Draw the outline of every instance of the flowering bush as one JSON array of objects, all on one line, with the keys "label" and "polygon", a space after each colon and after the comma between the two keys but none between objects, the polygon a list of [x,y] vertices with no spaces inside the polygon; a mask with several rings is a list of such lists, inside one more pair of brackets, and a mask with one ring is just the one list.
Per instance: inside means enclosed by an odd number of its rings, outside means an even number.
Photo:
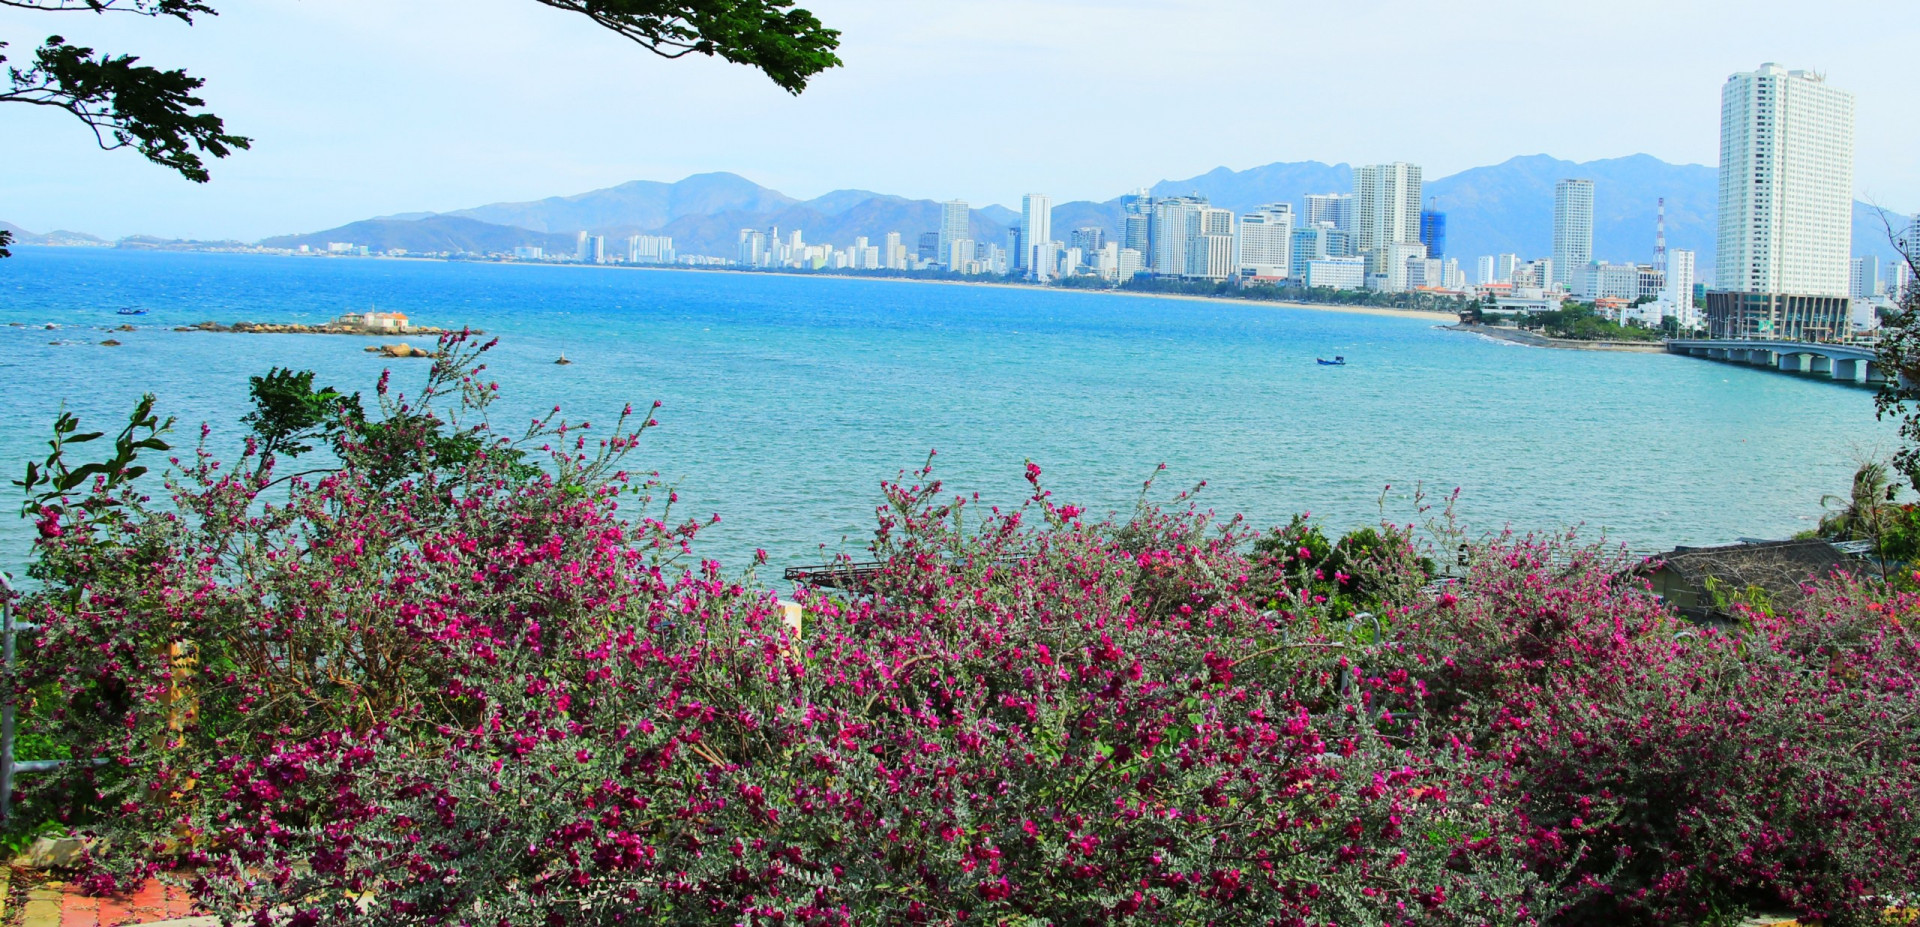
[{"label": "flowering bush", "polygon": [[[1187,495],[1107,521],[1054,501],[1031,464],[1032,498],[1008,511],[947,493],[927,466],[883,487],[872,551],[879,565],[850,590],[801,590],[805,627],[789,629],[774,593],[693,554],[699,522],[677,522],[651,479],[620,468],[652,418],[624,416],[608,434],[547,417],[510,442],[492,431],[478,351],[450,338],[418,398],[377,390],[378,409],[281,373],[257,383],[259,443],[231,470],[202,451],[176,462],[167,507],[142,498],[132,457],[160,426],[145,407],[107,465],[83,473],[50,459],[54,483],[31,504],[41,530],[28,616],[46,627],[20,688],[42,694],[37,722],[79,761],[34,782],[33,799],[100,841],[88,877],[97,888],[164,869],[182,873],[217,914],[298,924],[1529,924],[1691,918],[1762,900],[1847,918],[1913,880],[1910,645],[1872,589],[1843,585],[1821,593],[1822,618],[1758,616],[1737,634],[1687,630],[1589,550],[1562,566],[1555,545],[1497,541],[1462,584],[1437,592],[1408,530],[1390,527],[1332,545],[1303,522],[1264,537],[1196,509]],[[337,465],[298,476],[275,475],[306,444],[324,445]]]},{"label": "flowering bush", "polygon": [[1908,900],[1920,877],[1920,765],[1920,736],[1913,727],[1920,655],[1897,615],[1910,615],[1916,601],[1847,579],[1820,588],[1804,612],[1777,615],[1741,607],[1744,623],[1736,628],[1695,627],[1676,618],[1622,568],[1629,565],[1592,548],[1568,550],[1563,542],[1504,538],[1479,553],[1479,566],[1458,589],[1408,611],[1394,626],[1426,696],[1408,701],[1430,714],[1432,727],[1501,762],[1520,797],[1518,811],[1538,860],[1563,862],[1568,845],[1590,849],[1578,866],[1595,893],[1563,916],[1569,923],[1709,923],[1757,910],[1786,910],[1838,924],[1873,922],[1888,903]]}]

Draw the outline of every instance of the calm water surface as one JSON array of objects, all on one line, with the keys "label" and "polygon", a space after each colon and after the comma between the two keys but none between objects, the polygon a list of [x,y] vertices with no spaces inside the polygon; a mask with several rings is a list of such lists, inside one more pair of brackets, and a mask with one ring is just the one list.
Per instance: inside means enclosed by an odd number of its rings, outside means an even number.
[{"label": "calm water surface", "polygon": [[[1860,456],[1892,450],[1892,426],[1875,422],[1866,390],[1674,356],[1537,350],[1440,330],[1425,321],[1244,305],[870,280],[405,261],[20,248],[0,265],[0,472],[15,480],[63,403],[100,431],[117,424],[141,392],[155,392],[189,438],[206,421],[223,447],[236,446],[248,377],[276,365],[318,370],[323,382],[368,392],[384,365],[410,390],[424,377],[426,361],[379,361],[356,338],[175,333],[171,327],[200,321],[317,322],[367,306],[406,312],[418,324],[480,327],[502,338],[490,361],[505,397],[494,420],[512,422],[560,404],[574,417],[609,421],[626,401],[666,403],[637,458],[678,485],[685,512],[723,516],[707,550],[733,565],[758,546],[786,566],[865,543],[879,484],[938,448],[938,471],[950,487],[1009,504],[1024,496],[1024,460],[1039,462],[1056,497],[1102,511],[1129,508],[1157,463],[1170,465],[1159,490],[1206,480],[1205,504],[1267,524],[1307,510],[1337,529],[1377,520],[1384,486],[1391,518],[1414,519],[1405,489],[1463,490],[1461,513],[1475,528],[1553,529],[1578,523],[1640,549],[1792,533],[1812,524],[1824,494],[1843,490]],[[0,518],[0,563],[17,571],[29,537],[9,485]],[[1315,356],[1347,355],[1346,368],[1317,367]],[[130,320],[114,313],[131,305],[150,311]],[[139,331],[106,334],[124,321]]]}]

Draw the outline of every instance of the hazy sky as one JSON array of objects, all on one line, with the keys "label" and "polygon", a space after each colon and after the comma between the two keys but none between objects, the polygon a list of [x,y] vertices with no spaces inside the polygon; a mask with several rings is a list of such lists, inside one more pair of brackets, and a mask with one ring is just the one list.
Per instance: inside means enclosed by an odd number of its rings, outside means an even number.
[{"label": "hazy sky", "polygon": [[0,10],[0,36],[17,56],[50,32],[207,77],[206,99],[256,148],[214,165],[211,185],[192,185],[128,152],[100,153],[79,123],[54,111],[0,104],[0,217],[29,229],[239,239],[322,229],[368,216],[574,193],[636,179],[673,180],[697,171],[730,170],[799,198],[851,186],[910,196],[1013,204],[1026,191],[1100,200],[1157,180],[1286,160],[1417,162],[1431,178],[1525,153],[1584,160],[1645,152],[1673,162],[1717,163],[1718,91],[1727,74],[1769,61],[1822,71],[1857,98],[1856,176],[1860,196],[1897,209],[1920,209],[1920,121],[1913,117],[1913,43],[1920,27],[1913,0],[1824,0],[1815,16],[1805,0],[1461,0],[1445,4],[1396,0],[887,0],[801,0],[843,35],[843,66],[794,99],[752,70],[711,60],[662,61],[577,17],[520,0],[215,0],[223,15],[192,28],[136,18]]}]

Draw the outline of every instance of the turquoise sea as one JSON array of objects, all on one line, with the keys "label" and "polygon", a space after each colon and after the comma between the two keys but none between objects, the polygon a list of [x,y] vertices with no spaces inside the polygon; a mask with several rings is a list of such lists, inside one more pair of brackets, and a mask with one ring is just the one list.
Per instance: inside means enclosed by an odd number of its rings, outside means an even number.
[{"label": "turquoise sea", "polygon": [[[237,446],[247,378],[276,365],[316,369],[324,382],[368,392],[384,366],[408,389],[424,377],[426,361],[374,359],[358,338],[178,333],[172,327],[202,321],[317,322],[369,306],[406,312],[418,324],[479,327],[501,337],[490,364],[505,393],[495,422],[515,422],[559,404],[573,417],[608,422],[624,403],[665,402],[638,460],[678,485],[684,514],[721,514],[705,551],[737,567],[754,548],[767,548],[777,567],[817,561],[825,550],[858,552],[870,530],[878,483],[938,452],[938,474],[951,488],[1009,504],[1025,496],[1024,461],[1038,462],[1056,498],[1104,511],[1130,508],[1157,463],[1170,466],[1155,491],[1162,496],[1204,479],[1203,504],[1269,525],[1305,510],[1337,529],[1374,521],[1386,517],[1416,521],[1409,490],[1463,491],[1459,511],[1476,530],[1585,528],[1640,550],[1790,533],[1812,525],[1824,494],[1843,492],[1860,457],[1892,452],[1893,426],[1875,421],[1869,391],[1677,356],[1538,350],[1440,330],[1428,321],[1241,304],[858,279],[362,259],[19,248],[0,264],[0,473],[15,480],[63,403],[94,427],[116,426],[141,392],[156,392],[187,444],[204,420],[222,448]],[[18,491],[7,485],[0,515],[0,564],[17,571],[26,551],[28,527],[13,517]],[[1346,368],[1318,367],[1314,358],[1347,355]],[[104,329],[131,321],[139,331],[109,335]],[[114,311],[132,305],[149,313],[129,320]]]}]

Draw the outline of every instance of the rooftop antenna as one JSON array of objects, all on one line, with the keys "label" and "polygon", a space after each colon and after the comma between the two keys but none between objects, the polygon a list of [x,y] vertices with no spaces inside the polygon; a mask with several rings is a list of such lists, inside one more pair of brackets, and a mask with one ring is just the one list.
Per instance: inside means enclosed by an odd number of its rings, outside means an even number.
[{"label": "rooftop antenna", "polygon": [[1664,196],[1658,199],[1658,207],[1656,228],[1655,269],[1663,273],[1668,269],[1668,260],[1666,240]]}]

